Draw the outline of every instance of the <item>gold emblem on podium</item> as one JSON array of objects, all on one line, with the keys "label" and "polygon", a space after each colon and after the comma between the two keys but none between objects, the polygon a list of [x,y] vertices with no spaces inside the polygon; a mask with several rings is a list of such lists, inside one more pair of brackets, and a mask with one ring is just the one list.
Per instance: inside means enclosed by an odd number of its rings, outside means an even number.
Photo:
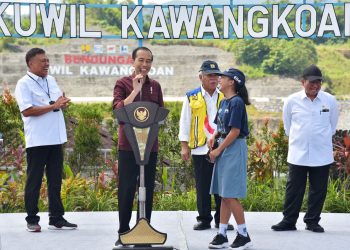
[{"label": "gold emblem on podium", "polygon": [[144,156],[146,148],[146,145],[149,133],[149,127],[145,128],[139,128],[133,127],[133,128],[137,142],[138,148],[139,146],[140,156],[141,160],[144,160]]},{"label": "gold emblem on podium", "polygon": [[148,120],[149,116],[149,112],[147,108],[143,107],[141,107],[137,108],[134,112],[134,116],[136,120],[140,122],[144,122]]}]

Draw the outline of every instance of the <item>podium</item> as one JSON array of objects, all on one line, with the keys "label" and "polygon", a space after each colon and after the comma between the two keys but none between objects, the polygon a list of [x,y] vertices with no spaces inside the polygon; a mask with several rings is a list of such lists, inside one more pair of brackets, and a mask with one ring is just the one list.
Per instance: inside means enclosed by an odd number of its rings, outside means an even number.
[{"label": "podium", "polygon": [[146,217],[145,206],[146,198],[145,177],[144,173],[146,164],[148,163],[151,150],[154,143],[158,135],[159,127],[159,123],[165,119],[169,112],[169,110],[161,107],[157,104],[152,102],[134,102],[113,111],[119,123],[124,123],[124,132],[132,148],[136,162],[140,167],[140,183],[138,191],[139,211],[139,218],[135,226],[127,232],[119,234],[120,240],[124,247],[112,248],[115,249],[126,249],[130,250],[131,245],[136,250],[156,249],[159,250],[172,250],[174,247],[158,246],[150,246],[153,245],[163,245],[166,241],[167,237],[167,233],[162,233],[153,228]]}]

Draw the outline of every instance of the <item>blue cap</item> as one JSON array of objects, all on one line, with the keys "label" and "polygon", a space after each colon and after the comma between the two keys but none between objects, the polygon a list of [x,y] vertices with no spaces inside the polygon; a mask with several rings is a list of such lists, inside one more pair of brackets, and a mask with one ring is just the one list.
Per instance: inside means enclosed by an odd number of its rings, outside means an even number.
[{"label": "blue cap", "polygon": [[199,71],[202,71],[204,75],[205,74],[220,74],[221,72],[219,68],[217,63],[215,61],[209,60],[207,60],[202,63],[202,64]]},{"label": "blue cap", "polygon": [[237,69],[233,68],[229,68],[229,69],[225,71],[220,73],[219,75],[224,76],[226,76],[230,78],[236,82],[239,86],[244,86],[245,84],[245,76],[243,72]]}]

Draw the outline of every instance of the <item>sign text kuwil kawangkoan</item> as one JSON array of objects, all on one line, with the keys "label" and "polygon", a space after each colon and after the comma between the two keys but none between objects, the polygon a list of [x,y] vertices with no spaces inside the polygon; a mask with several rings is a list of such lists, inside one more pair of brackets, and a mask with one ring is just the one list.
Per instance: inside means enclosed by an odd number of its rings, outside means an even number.
[{"label": "sign text kuwil kawangkoan", "polygon": [[[150,22],[149,30],[143,31],[138,16],[142,15],[143,5],[120,5],[121,17],[120,38],[125,39],[131,38],[144,39],[194,39],[211,38],[215,39],[250,38],[276,38],[282,36],[289,38],[300,37],[304,38],[311,37],[322,37],[329,35],[336,37],[350,37],[350,3],[336,4],[329,3],[320,5],[303,4],[299,5],[289,4],[255,5],[238,5],[233,8],[225,4],[219,8],[208,5],[204,6],[167,6],[153,5],[151,17],[142,16],[141,23]],[[5,37],[30,37],[37,33],[37,18],[42,18],[43,37],[56,37],[61,38],[66,34],[70,38],[103,38],[102,31],[88,31],[86,25],[86,5],[73,4],[29,4],[29,17],[30,23],[29,28],[24,30],[21,25],[22,20],[21,11],[23,7],[20,3],[13,3],[14,18],[4,20],[4,13],[11,3],[0,3],[0,36]],[[215,9],[221,13],[220,20],[216,20]],[[338,18],[344,19],[344,25],[339,25]],[[11,34],[10,30],[14,30],[17,33]],[[9,29],[8,25],[13,25],[13,29]],[[336,12],[336,8],[341,10]]]}]

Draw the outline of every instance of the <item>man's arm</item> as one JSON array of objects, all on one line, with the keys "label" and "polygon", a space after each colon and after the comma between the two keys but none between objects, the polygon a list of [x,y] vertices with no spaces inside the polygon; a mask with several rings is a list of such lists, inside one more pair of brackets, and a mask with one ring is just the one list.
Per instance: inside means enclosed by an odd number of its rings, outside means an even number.
[{"label": "man's arm", "polygon": [[283,119],[284,129],[287,136],[289,136],[290,129],[291,123],[291,113],[290,100],[288,99],[286,100],[285,101],[283,107]]},{"label": "man's arm", "polygon": [[163,96],[162,89],[160,84],[158,84],[159,88],[158,95],[158,104],[160,107],[164,107],[164,101]]},{"label": "man's arm", "polygon": [[114,97],[113,102],[113,109],[120,108],[133,102],[136,96],[138,95],[142,88],[143,82],[144,80],[142,75],[138,73],[133,79],[133,89],[129,96],[126,96],[126,90],[122,80],[117,80],[117,81],[114,88],[113,97]]},{"label": "man's arm", "polygon": [[188,145],[190,131],[191,121],[191,110],[189,106],[189,102],[187,96],[183,103],[180,119],[179,128],[179,139],[181,143],[181,156],[184,161],[188,161],[190,158],[190,149]]},{"label": "man's arm", "polygon": [[332,106],[330,108],[330,119],[332,131],[332,135],[334,135],[335,134],[338,121],[339,115],[339,108],[338,103],[335,98],[334,96],[333,99],[331,103]]},{"label": "man's arm", "polygon": [[65,97],[66,96],[60,96],[56,101],[54,104],[43,106],[35,106],[29,107],[29,108],[22,111],[23,116],[27,117],[32,116],[39,116],[45,114],[54,110],[57,109],[65,108],[70,99]]},{"label": "man's arm", "polygon": [[32,116],[39,116],[52,111],[56,109],[64,108],[70,100],[70,99],[65,97],[64,95],[59,97],[54,104],[42,106],[33,106],[32,93],[25,81],[20,80],[17,84],[16,86],[15,93],[16,100],[18,105],[21,112],[25,117]]}]

